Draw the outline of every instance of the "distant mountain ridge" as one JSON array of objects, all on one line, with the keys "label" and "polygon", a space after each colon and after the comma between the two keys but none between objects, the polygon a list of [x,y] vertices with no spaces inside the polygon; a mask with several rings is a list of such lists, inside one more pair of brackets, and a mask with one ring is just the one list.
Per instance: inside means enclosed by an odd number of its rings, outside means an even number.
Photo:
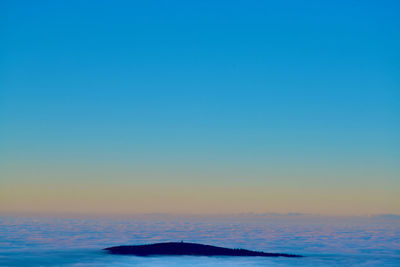
[{"label": "distant mountain ridge", "polygon": [[202,244],[181,242],[168,242],[164,243],[159,243],[142,245],[124,246],[116,246],[103,249],[112,254],[131,255],[141,256],[164,255],[181,255],[204,256],[250,256],[273,257],[303,257],[299,255],[280,253],[269,253],[257,251],[253,251],[244,249],[233,249]]}]

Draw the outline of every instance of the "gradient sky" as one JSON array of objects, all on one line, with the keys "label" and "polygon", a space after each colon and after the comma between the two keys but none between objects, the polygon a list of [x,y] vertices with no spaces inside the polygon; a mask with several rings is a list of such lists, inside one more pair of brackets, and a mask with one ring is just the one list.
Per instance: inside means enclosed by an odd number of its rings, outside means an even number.
[{"label": "gradient sky", "polygon": [[125,213],[160,212],[183,213],[285,212],[340,214],[400,213],[400,1],[175,1],[9,1],[0,2],[0,212],[34,212]]}]

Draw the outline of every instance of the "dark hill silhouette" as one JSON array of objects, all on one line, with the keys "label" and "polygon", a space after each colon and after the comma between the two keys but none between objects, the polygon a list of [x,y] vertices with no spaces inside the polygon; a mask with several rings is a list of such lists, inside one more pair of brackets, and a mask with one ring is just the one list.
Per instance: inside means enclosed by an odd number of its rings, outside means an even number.
[{"label": "dark hill silhouette", "polygon": [[181,242],[169,242],[165,243],[159,243],[143,245],[123,246],[116,246],[103,249],[107,251],[112,254],[131,255],[143,256],[160,255],[182,255],[205,256],[252,256],[275,257],[303,257],[299,255],[279,253],[269,253],[254,251],[243,249],[233,249],[201,244]]}]

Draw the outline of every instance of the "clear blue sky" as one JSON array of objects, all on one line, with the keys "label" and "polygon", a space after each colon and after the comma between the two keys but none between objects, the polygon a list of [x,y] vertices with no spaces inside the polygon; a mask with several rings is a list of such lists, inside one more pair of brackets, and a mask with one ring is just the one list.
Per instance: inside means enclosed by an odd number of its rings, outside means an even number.
[{"label": "clear blue sky", "polygon": [[[106,1],[2,1],[0,7],[0,182],[14,189],[3,201],[3,210],[22,211],[26,204],[14,201],[18,191],[31,195],[31,202],[39,192],[29,193],[29,187],[36,183],[56,186],[67,183],[79,185],[99,180],[106,186],[118,182],[122,185],[173,185],[163,201],[168,201],[181,187],[199,186],[220,188],[236,185],[236,192],[224,200],[248,194],[239,188],[258,188],[258,203],[275,188],[281,193],[281,205],[253,208],[251,200],[239,211],[281,211],[322,212],[321,208],[309,206],[321,200],[316,192],[335,192],[340,195],[329,198],[325,202],[339,201],[331,213],[372,212],[400,213],[400,146],[400,3],[395,1]],[[315,193],[315,197],[298,206],[294,205],[298,200],[283,196],[286,189],[300,196]],[[188,211],[155,204],[144,211]],[[353,208],[351,200],[343,211],[340,192],[345,200],[357,195]],[[203,212],[200,195],[197,204]],[[219,212],[225,207],[222,201]]]}]

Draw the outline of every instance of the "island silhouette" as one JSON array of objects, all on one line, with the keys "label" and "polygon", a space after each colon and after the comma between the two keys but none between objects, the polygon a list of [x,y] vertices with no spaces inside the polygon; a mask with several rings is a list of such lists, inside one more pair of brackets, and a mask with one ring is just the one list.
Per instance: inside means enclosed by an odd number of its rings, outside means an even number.
[{"label": "island silhouette", "polygon": [[278,253],[269,253],[258,251],[254,251],[243,249],[234,249],[202,244],[182,242],[167,242],[163,243],[158,243],[142,245],[118,246],[111,247],[103,249],[112,254],[146,256],[169,255],[177,256],[178,255],[203,256],[250,256],[273,257],[302,257],[301,255]]}]

